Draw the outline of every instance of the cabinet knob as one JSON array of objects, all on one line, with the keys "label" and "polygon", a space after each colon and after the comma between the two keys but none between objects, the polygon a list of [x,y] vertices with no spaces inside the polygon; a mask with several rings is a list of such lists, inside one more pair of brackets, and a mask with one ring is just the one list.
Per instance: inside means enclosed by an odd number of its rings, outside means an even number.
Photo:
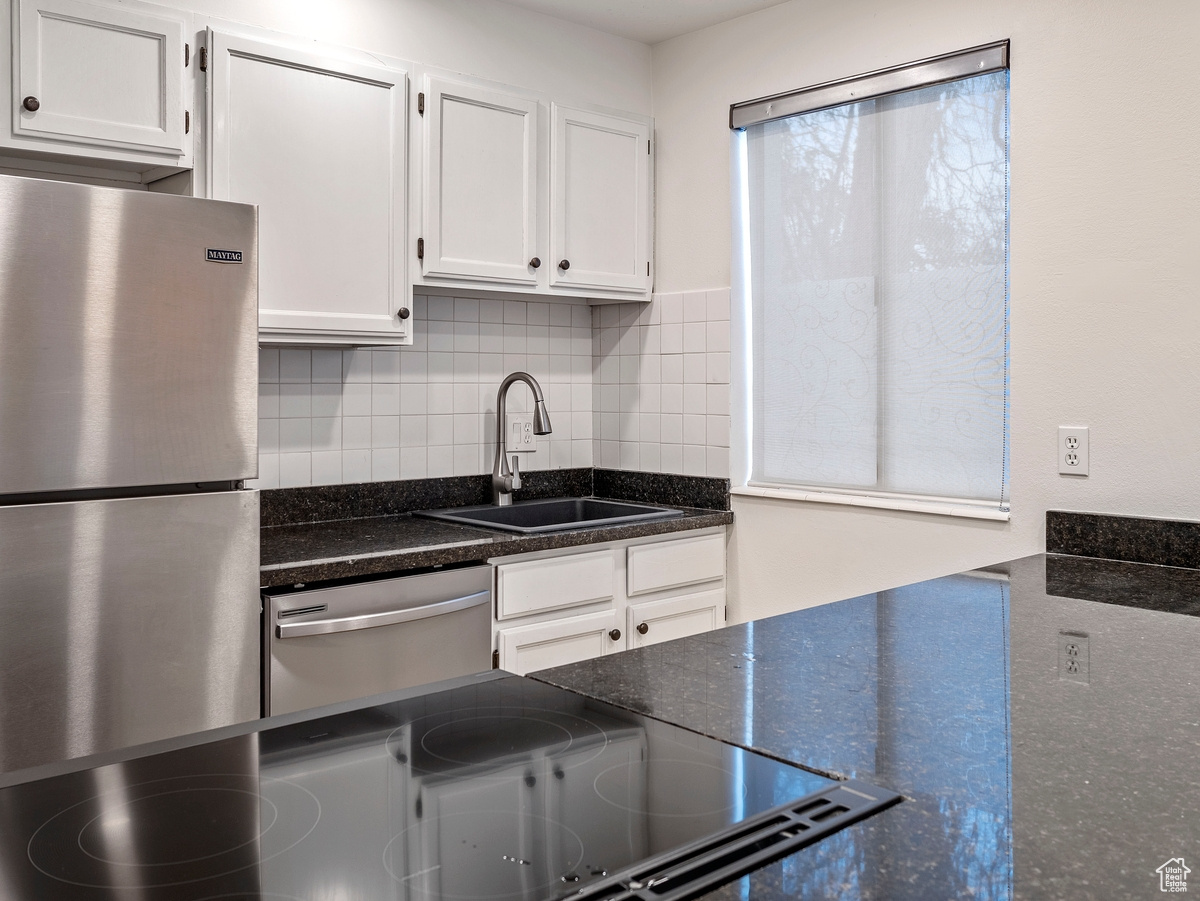
[{"label": "cabinet knob", "polygon": [[540,268],[541,262],[540,258],[535,256],[529,262],[529,266],[535,270]]},{"label": "cabinet knob", "polygon": [[524,782],[527,787],[531,788],[536,785],[536,777],[531,773],[527,772],[524,777]]},{"label": "cabinet knob", "polygon": [[397,313],[397,317],[401,320],[405,320],[409,318],[411,314],[411,310],[407,307],[401,307]]},{"label": "cabinet knob", "polygon": [[570,262],[566,259],[562,259],[558,265],[558,268],[564,271],[568,270],[570,267]]},{"label": "cabinet knob", "polygon": [[611,640],[618,641],[621,637],[621,630],[614,628],[608,633]]},{"label": "cabinet knob", "polygon": [[40,101],[34,96],[30,95],[25,97],[22,102],[22,105],[24,109],[30,112],[35,112],[39,110],[40,106]]},{"label": "cabinet knob", "polygon": [[644,622],[637,625],[636,630],[639,634],[644,635],[649,631],[648,623]]}]

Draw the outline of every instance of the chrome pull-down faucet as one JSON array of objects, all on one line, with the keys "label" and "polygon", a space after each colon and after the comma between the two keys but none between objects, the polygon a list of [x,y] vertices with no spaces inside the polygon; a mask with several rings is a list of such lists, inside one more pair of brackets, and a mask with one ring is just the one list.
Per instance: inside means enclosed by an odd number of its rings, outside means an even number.
[{"label": "chrome pull-down faucet", "polygon": [[514,455],[511,471],[505,451],[506,413],[506,402],[508,390],[515,381],[523,381],[528,385],[534,396],[533,428],[535,435],[546,435],[553,431],[540,386],[532,376],[524,372],[513,372],[500,383],[497,399],[497,410],[496,453],[492,476],[492,495],[494,505],[506,506],[512,504],[512,491],[521,487],[519,467]]}]

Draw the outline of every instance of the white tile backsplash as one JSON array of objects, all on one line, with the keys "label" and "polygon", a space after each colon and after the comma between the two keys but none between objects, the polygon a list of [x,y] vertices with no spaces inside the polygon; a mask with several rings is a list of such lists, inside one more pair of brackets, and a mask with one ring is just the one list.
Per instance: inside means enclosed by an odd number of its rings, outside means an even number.
[{"label": "white tile backsplash", "polygon": [[651,304],[625,304],[599,308],[594,338],[595,426],[593,454],[599,466],[617,465],[641,470],[728,477],[729,459],[729,410],[730,293],[727,289],[655,295]]},{"label": "white tile backsplash", "polygon": [[335,484],[342,481],[343,467],[343,452],[339,450],[333,451],[313,451],[311,458],[311,478],[313,484]]},{"label": "white tile backsplash", "polygon": [[[412,347],[379,349],[261,348],[259,370],[260,476],[252,485],[263,488],[487,473],[491,470],[495,431],[496,391],[503,376],[514,370],[531,371],[545,392],[555,432],[539,439],[536,453],[522,455],[522,470],[598,466],[726,477],[729,457],[729,289],[656,295],[651,303],[588,305],[415,295],[413,305],[416,327]],[[509,410],[526,412],[533,407],[528,390],[518,383],[509,394]]]}]

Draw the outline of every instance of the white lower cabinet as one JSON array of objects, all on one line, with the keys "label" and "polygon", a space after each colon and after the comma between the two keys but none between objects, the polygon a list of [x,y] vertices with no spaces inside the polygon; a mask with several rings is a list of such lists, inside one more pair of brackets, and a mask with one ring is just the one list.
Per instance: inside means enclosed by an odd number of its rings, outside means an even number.
[{"label": "white lower cabinet", "polygon": [[499,668],[520,674],[602,656],[613,651],[626,649],[616,612],[610,610],[605,612],[560,617],[543,623],[499,629]]},{"label": "white lower cabinet", "polygon": [[[725,622],[725,528],[718,528],[655,539],[604,544],[493,560],[496,572],[495,648],[499,668],[519,675],[716,629]],[[701,554],[703,566],[696,565]]]},{"label": "white lower cabinet", "polygon": [[627,608],[627,631],[630,647],[641,647],[713,630],[723,624],[726,598],[724,585],[718,588],[666,599],[632,604]]}]

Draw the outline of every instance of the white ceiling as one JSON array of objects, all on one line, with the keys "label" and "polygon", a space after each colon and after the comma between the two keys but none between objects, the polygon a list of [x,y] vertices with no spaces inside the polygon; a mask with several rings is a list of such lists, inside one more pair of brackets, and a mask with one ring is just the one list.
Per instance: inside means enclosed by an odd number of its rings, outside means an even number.
[{"label": "white ceiling", "polygon": [[510,4],[645,43],[652,44],[756,11],[780,4],[786,0],[505,0]]}]

